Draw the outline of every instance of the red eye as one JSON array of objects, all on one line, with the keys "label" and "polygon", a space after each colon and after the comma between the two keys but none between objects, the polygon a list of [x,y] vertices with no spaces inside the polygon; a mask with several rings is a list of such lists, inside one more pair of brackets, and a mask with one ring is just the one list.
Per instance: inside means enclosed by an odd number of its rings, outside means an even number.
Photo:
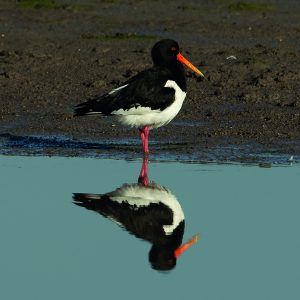
[{"label": "red eye", "polygon": [[177,50],[176,47],[171,47],[171,51],[176,51]]}]

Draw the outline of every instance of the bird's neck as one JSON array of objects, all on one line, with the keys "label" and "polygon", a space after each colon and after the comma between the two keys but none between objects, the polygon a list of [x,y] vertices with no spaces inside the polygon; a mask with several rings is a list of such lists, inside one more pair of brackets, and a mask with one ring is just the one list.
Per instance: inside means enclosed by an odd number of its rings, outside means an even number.
[{"label": "bird's neck", "polygon": [[177,63],[170,65],[172,66],[168,66],[168,68],[172,74],[173,80],[175,81],[182,91],[186,92],[187,88],[187,86],[185,76],[185,72],[183,67],[181,63],[179,62],[175,62]]}]

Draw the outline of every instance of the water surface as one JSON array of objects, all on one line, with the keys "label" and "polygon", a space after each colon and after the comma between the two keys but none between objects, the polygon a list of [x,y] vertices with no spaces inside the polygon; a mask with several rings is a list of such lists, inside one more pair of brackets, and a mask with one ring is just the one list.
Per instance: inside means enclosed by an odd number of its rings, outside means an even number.
[{"label": "water surface", "polygon": [[256,166],[206,164],[190,164],[149,162],[149,178],[170,190],[182,207],[185,217],[185,229],[183,240],[187,240],[196,233],[200,233],[201,240],[180,257],[174,270],[167,273],[154,271],[147,260],[151,245],[129,234],[110,220],[72,204],[72,194],[78,192],[101,194],[112,191],[126,183],[136,183],[142,161],[131,161],[85,158],[33,157],[20,157],[0,156],[0,186],[1,190],[0,211],[1,250],[0,265],[0,299],[115,299],[126,296],[135,299],[150,299],[157,298],[180,299],[191,296],[206,299],[300,299],[299,281],[300,277],[299,199],[300,189],[299,185],[300,171],[299,165],[260,168]]}]

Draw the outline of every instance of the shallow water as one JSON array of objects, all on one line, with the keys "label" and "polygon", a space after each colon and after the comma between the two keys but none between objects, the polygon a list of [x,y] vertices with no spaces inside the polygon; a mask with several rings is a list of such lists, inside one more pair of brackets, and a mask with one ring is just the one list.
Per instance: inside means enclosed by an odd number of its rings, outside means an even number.
[{"label": "shallow water", "polygon": [[[140,158],[141,146],[140,138],[132,139],[104,139],[95,141],[91,140],[80,140],[61,135],[55,136],[36,135],[20,136],[7,133],[2,133],[0,136],[0,155],[23,156],[31,155],[38,156],[73,156],[88,157],[102,159],[113,159],[116,157],[127,160],[136,160]],[[291,157],[293,157],[292,161],[299,160],[299,155],[294,155],[294,152],[283,152],[271,147],[267,149],[263,146],[256,143],[238,145],[226,143],[226,145],[203,146],[190,149],[193,143],[179,142],[162,142],[150,140],[151,158],[156,161],[162,161],[167,162],[174,161],[200,163],[247,163],[252,164],[256,163],[273,164],[285,164],[289,162]],[[194,126],[199,125],[192,123],[185,123]]]},{"label": "shallow water", "polygon": [[150,299],[157,298],[180,299],[184,297],[195,296],[205,299],[299,299],[300,259],[299,217],[300,169],[298,164],[263,168],[234,164],[230,165],[169,163],[149,162],[149,179],[165,187],[176,197],[182,208],[185,216],[185,231],[182,241],[186,241],[196,233],[200,234],[201,239],[178,259],[176,268],[169,272],[158,272],[152,269],[148,261],[149,243],[129,234],[114,223],[98,214],[72,204],[72,194],[80,192],[100,194],[112,191],[126,183],[136,183],[142,161],[131,161],[85,158],[39,157],[22,157],[0,156],[0,186],[1,190],[0,211],[1,248],[0,267],[0,299],[115,299],[129,295],[132,299]]}]

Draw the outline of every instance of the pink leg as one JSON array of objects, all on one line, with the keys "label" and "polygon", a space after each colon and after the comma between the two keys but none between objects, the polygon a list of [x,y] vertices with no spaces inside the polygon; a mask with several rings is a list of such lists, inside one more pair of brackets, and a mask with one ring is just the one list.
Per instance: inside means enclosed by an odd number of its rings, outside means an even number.
[{"label": "pink leg", "polygon": [[148,146],[149,127],[147,126],[143,127],[145,128],[139,129],[140,133],[141,141],[142,139],[143,150],[145,154],[148,154],[149,151]]},{"label": "pink leg", "polygon": [[139,175],[138,182],[139,183],[145,186],[148,186],[149,182],[148,173],[148,156],[146,155],[144,155],[143,160],[143,162],[141,170]]}]

